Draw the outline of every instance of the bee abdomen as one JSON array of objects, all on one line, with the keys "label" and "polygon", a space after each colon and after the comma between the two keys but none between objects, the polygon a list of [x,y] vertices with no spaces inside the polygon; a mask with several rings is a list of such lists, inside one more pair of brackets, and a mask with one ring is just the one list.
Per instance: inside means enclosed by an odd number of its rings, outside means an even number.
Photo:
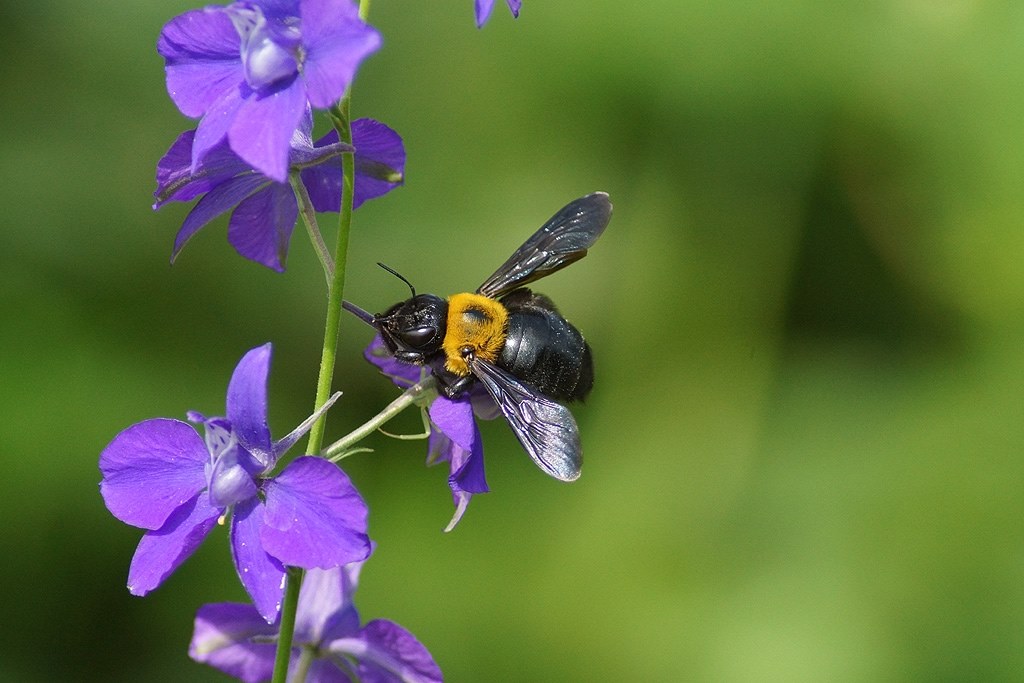
[{"label": "bee abdomen", "polygon": [[551,398],[565,401],[582,400],[593,386],[593,362],[590,348],[579,331],[554,310],[533,306],[520,310],[510,310],[505,344],[498,359],[498,365]]}]

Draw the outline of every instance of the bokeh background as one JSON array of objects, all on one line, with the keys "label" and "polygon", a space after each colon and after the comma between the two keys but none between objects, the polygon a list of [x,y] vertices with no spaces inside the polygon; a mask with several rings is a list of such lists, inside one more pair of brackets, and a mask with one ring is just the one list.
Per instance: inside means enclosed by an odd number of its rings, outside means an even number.
[{"label": "bokeh background", "polygon": [[[609,191],[616,207],[611,227],[587,259],[538,286],[588,335],[598,361],[597,389],[577,413],[587,451],[584,477],[568,486],[542,476],[500,421],[483,426],[492,494],[477,497],[453,534],[440,533],[452,513],[444,470],[423,468],[424,444],[374,436],[346,468],[369,502],[375,551],[356,600],[365,618],[389,617],[418,634],[452,681],[992,681],[1024,679],[1024,191],[1024,3],[980,0],[821,2],[527,0],[516,22],[500,1],[484,30],[473,27],[472,0],[374,1],[370,15],[386,42],[358,74],[353,113],[382,119],[403,134],[409,155],[406,186],[358,211],[352,238],[348,298],[377,311],[406,296],[403,286],[373,264],[384,260],[427,292],[471,290],[544,220],[570,199],[597,189]],[[325,307],[324,281],[302,230],[296,230],[286,275],[241,260],[226,243],[224,220],[208,227],[170,268],[170,243],[188,207],[150,211],[154,164],[187,123],[167,99],[155,41],[161,26],[188,2],[54,2],[4,5],[0,150],[0,402],[4,480],[0,504],[0,680],[224,680],[185,655],[194,610],[205,602],[245,598],[228,560],[226,534],[215,535],[160,589],[142,600],[124,590],[128,563],[140,534],[109,516],[98,493],[97,454],[120,429],[147,417],[221,412],[229,373],[245,349],[274,342],[270,417],[276,434],[285,433],[311,410]],[[396,394],[359,356],[369,330],[346,319],[336,387],[346,393],[329,420],[329,436],[338,437],[368,418]],[[410,413],[390,428],[413,433],[419,420]]]}]

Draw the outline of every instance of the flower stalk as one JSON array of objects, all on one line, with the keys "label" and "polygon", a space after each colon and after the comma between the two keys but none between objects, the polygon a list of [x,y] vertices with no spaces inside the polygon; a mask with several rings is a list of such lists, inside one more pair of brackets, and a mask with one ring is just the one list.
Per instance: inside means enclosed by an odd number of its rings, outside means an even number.
[{"label": "flower stalk", "polygon": [[408,407],[418,402],[421,397],[430,392],[436,391],[436,380],[432,374],[420,382],[410,387],[375,416],[349,434],[330,445],[321,454],[332,461],[339,459],[354,445],[378,429]]},{"label": "flower stalk", "polygon": [[295,171],[289,175],[290,183],[295,194],[300,214],[307,229],[311,242],[324,271],[328,287],[330,287],[333,279],[334,269],[334,262],[319,229],[312,201],[299,173]]},{"label": "flower stalk", "polygon": [[[314,405],[319,406],[326,402],[331,393],[339,336],[349,240],[353,211],[355,166],[354,153],[346,152],[341,154],[342,174],[342,188],[333,272],[328,274],[328,298],[323,345],[316,395]],[[288,568],[280,629],[272,683],[286,683],[297,607],[302,580],[302,570]],[[328,111],[342,144],[352,145],[352,133],[350,111],[351,89],[350,84],[337,104]],[[307,446],[307,454],[316,454],[321,450],[327,418],[322,416],[312,426]],[[359,15],[364,22],[368,11],[368,0],[361,0]],[[311,237],[316,248],[314,232],[311,228]],[[326,272],[328,261],[321,257]],[[298,680],[304,680],[304,673]],[[301,186],[302,182],[292,183]]]}]

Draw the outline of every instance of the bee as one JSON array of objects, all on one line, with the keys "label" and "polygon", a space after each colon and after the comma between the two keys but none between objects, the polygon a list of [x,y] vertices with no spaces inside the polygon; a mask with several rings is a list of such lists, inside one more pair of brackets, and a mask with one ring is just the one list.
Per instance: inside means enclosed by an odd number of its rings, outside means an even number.
[{"label": "bee", "polygon": [[449,399],[459,397],[479,382],[491,396],[527,453],[544,472],[564,482],[579,478],[583,455],[578,428],[570,410],[560,402],[583,400],[592,388],[594,378],[591,348],[579,331],[563,317],[551,300],[522,286],[551,274],[584,257],[603,232],[611,217],[612,205],[606,193],[596,192],[572,201],[553,216],[472,293],[457,293],[446,299],[430,294],[417,294],[412,284],[397,272],[379,263],[409,286],[412,297],[374,316],[345,300],[344,307],[377,329],[388,351],[400,362],[428,366],[437,380],[439,388]]}]

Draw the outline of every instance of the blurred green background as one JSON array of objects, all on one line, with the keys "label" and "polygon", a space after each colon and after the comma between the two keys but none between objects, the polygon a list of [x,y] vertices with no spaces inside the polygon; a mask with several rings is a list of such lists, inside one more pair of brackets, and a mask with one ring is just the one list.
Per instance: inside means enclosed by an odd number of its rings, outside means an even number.
[{"label": "blurred green background", "polygon": [[[373,264],[384,260],[427,292],[471,290],[544,220],[570,199],[598,189],[610,192],[616,208],[611,227],[587,259],[541,284],[594,346],[599,380],[587,404],[576,409],[588,456],[582,480],[565,486],[540,474],[500,421],[484,425],[490,495],[477,497],[453,534],[440,533],[452,513],[445,470],[423,468],[424,444],[377,437],[346,468],[369,502],[376,551],[356,599],[364,618],[388,617],[408,627],[429,647],[450,681],[1024,681],[1024,230],[1024,3],[898,0],[883,2],[526,1],[516,22],[500,0],[484,30],[474,28],[471,0],[375,1],[370,15],[386,42],[358,74],[353,113],[382,119],[404,136],[409,156],[406,186],[358,211],[351,244],[348,298],[377,311],[406,296],[404,288]],[[187,123],[167,98],[155,42],[163,22],[192,6],[185,2],[58,2],[5,5],[2,74],[0,298],[4,484],[0,538],[0,680],[224,680],[185,655],[194,611],[205,602],[245,598],[228,560],[226,533],[215,534],[162,588],[141,600],[125,590],[127,567],[140,533],[111,518],[98,495],[97,454],[120,429],[148,417],[222,412],[226,380],[245,349],[274,342],[270,418],[282,435],[311,411],[325,308],[324,282],[303,231],[296,230],[286,275],[275,274],[238,257],[226,243],[223,219],[195,238],[172,269],[167,258],[186,205],[150,212],[155,162]],[[329,436],[340,437],[396,395],[359,355],[370,331],[346,318],[336,387],[347,393],[330,416]],[[419,420],[410,413],[390,429],[415,432]]]}]

